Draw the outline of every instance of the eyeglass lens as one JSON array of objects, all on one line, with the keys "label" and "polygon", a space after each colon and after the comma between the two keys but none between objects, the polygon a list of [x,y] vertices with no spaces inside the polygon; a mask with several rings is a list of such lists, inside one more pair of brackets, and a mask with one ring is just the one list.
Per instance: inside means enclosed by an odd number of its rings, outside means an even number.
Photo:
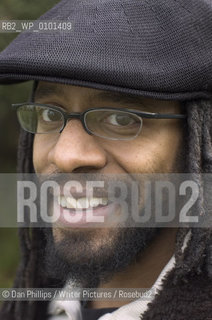
[{"label": "eyeglass lens", "polygon": [[26,130],[33,133],[41,133],[56,132],[60,132],[60,131],[63,127],[64,122],[62,113],[56,110],[46,107],[39,106],[33,105],[23,105],[25,106],[21,106],[18,110],[18,118],[22,127]]},{"label": "eyeglass lens", "polygon": [[135,115],[127,112],[108,110],[105,111],[101,110],[93,110],[86,113],[85,120],[86,125],[89,131],[96,135],[100,137],[114,139],[130,139],[138,135],[141,129],[142,125],[142,119]]}]

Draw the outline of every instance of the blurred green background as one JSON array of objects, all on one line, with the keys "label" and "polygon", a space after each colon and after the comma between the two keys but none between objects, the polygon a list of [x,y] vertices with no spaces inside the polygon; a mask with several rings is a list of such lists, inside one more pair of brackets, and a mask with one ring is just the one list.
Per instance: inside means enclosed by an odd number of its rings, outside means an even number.
[{"label": "blurred green background", "polygon": [[[17,122],[15,113],[11,109],[11,104],[26,101],[29,96],[32,84],[30,81],[22,84],[7,86],[0,86],[0,173],[12,173],[16,172],[16,161],[17,147],[19,131],[19,127]],[[0,261],[0,287],[4,288],[12,286],[15,273],[19,259],[19,254],[18,235],[17,229],[0,228],[0,250],[1,254]],[[19,20],[36,20],[39,16],[59,2],[58,0],[35,0],[0,0],[0,20]],[[0,52],[18,35],[16,33],[0,33]]]}]

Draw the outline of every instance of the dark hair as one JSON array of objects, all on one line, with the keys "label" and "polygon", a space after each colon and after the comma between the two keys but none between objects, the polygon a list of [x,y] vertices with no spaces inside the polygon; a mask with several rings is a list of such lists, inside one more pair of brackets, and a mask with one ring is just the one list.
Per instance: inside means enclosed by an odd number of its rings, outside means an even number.
[{"label": "dark hair", "polygon": [[[185,133],[185,139],[188,150],[186,170],[192,174],[194,179],[201,185],[201,173],[212,173],[212,147],[211,143],[212,131],[212,101],[208,100],[196,100],[194,101],[188,101],[183,103],[187,114],[187,123]],[[212,279],[212,233],[211,229],[201,228],[190,228],[191,236],[185,251],[182,251],[182,245],[188,230],[187,228],[179,228],[176,238],[176,246],[175,250],[176,264],[174,282],[183,281],[192,273],[195,274],[206,272],[208,277]],[[50,287],[53,283],[46,283],[48,281],[42,271],[42,249],[45,245],[45,239],[43,230],[38,228],[31,229],[25,228],[19,230],[21,253],[21,261],[14,284],[15,288],[44,287]],[[43,302],[21,301],[7,301],[4,304],[0,314],[4,320],[28,320],[45,319],[46,315],[47,303]],[[18,154],[18,172],[33,173],[32,154],[33,135],[32,135],[21,130]],[[207,214],[204,205],[203,196],[202,194],[197,204],[199,215]]]}]

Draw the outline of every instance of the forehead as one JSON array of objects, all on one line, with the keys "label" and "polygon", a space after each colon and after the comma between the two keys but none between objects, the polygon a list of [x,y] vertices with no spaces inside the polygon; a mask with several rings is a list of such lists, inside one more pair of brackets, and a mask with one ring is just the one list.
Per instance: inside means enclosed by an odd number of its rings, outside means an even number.
[{"label": "forehead", "polygon": [[130,103],[132,101],[140,103],[145,99],[141,96],[140,96],[118,92],[101,90],[92,88],[78,86],[68,85],[58,84],[43,82],[39,82],[38,86],[36,90],[36,96],[35,94],[36,99],[39,99],[51,96],[57,96],[64,97],[67,95],[75,96],[79,95],[83,95],[85,97],[102,99],[110,99],[117,100],[118,103],[121,99],[129,100]]},{"label": "forehead", "polygon": [[114,91],[109,91],[79,86],[61,84],[46,82],[39,82],[35,94],[35,100],[43,101],[47,102],[46,99],[51,98],[58,98],[65,101],[73,102],[77,100],[79,101],[83,99],[85,101],[89,103],[95,101],[116,103],[120,105],[121,104],[132,104],[140,107],[147,108],[152,110],[157,109],[161,109],[172,112],[179,112],[180,104],[178,101],[160,100],[159,99],[147,98],[142,96]]}]

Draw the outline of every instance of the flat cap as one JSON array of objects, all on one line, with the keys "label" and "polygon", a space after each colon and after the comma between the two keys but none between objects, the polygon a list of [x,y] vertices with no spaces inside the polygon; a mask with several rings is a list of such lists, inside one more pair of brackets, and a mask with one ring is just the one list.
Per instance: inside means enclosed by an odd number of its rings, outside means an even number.
[{"label": "flat cap", "polygon": [[23,32],[4,50],[0,54],[0,84],[6,84],[29,80],[38,80],[63,83],[100,89],[123,92],[161,99],[182,100],[197,98],[212,98],[212,0],[91,0],[63,0],[37,20],[43,21],[47,20],[56,21],[71,22],[73,28],[68,32],[57,31],[45,32]]}]

